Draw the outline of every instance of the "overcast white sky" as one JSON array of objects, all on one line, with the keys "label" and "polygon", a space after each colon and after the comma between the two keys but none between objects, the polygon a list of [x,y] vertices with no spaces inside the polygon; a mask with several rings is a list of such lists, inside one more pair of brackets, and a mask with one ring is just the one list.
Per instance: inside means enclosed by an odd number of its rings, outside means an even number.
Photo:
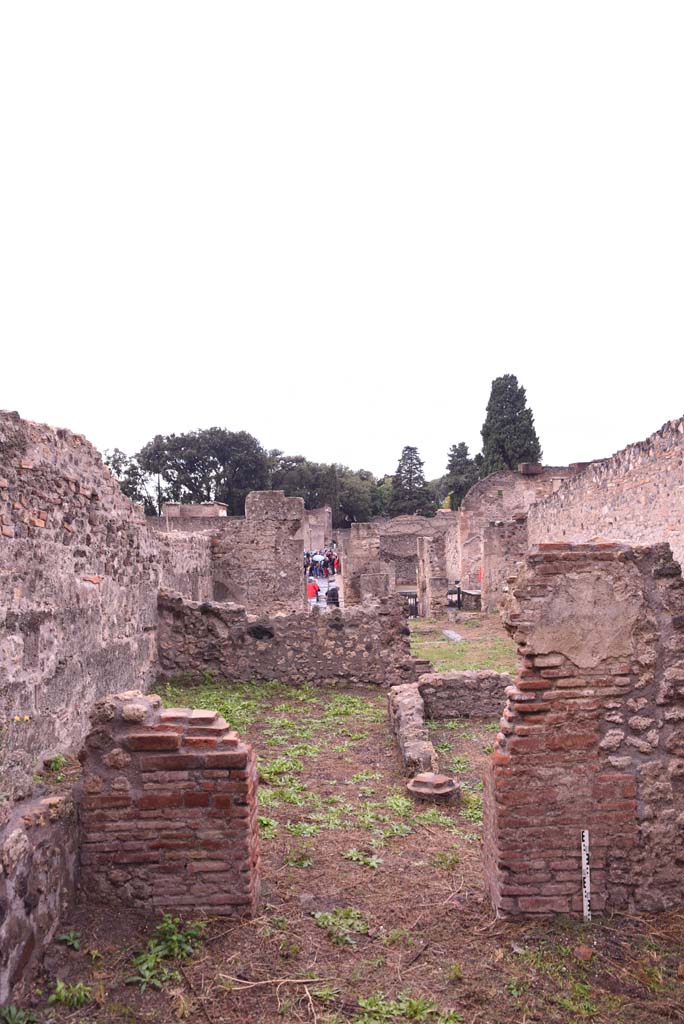
[{"label": "overcast white sky", "polygon": [[449,445],[464,439],[476,451],[492,378],[514,372],[527,390],[547,464],[606,456],[684,413],[684,4],[677,2],[388,0],[221,2],[8,2],[0,7],[0,407],[83,433],[98,446],[135,451],[154,435],[217,425],[253,432],[265,446],[383,473],[393,472],[403,445],[418,446],[429,478],[443,473]]}]

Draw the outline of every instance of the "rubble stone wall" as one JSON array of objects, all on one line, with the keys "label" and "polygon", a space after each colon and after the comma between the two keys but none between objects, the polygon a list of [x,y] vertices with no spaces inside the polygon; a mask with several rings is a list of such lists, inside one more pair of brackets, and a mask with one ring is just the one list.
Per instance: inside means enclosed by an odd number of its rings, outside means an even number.
[{"label": "rubble stone wall", "polygon": [[483,553],[482,548],[484,531],[492,522],[509,521],[518,514],[525,513],[535,504],[550,495],[575,473],[574,467],[546,467],[534,466],[524,466],[524,472],[509,470],[494,473],[475,484],[464,498],[460,508],[459,532],[460,566],[459,574],[462,586],[467,589],[480,589],[483,572]]},{"label": "rubble stone wall", "polygon": [[467,718],[471,717],[497,719],[502,715],[506,700],[506,691],[512,680],[508,674],[487,670],[473,670],[460,672],[428,673],[421,676],[418,683],[418,688],[425,705],[427,717],[431,719]]},{"label": "rubble stone wall", "polygon": [[197,914],[248,916],[255,912],[259,894],[259,854],[256,793],[257,776],[254,752],[215,712],[182,708],[162,709],[160,697],[130,691],[108,697],[94,705],[92,727],[82,752],[83,774],[79,797],[81,888],[88,898],[108,904]]},{"label": "rubble stone wall", "polygon": [[159,648],[161,669],[167,674],[199,676],[208,669],[223,678],[238,682],[277,679],[285,683],[344,684],[364,683],[384,686],[417,679],[424,670],[423,663],[411,657],[405,614],[398,599],[382,600],[376,605],[358,609],[307,612],[272,616],[250,616],[241,605],[189,602],[176,595],[161,594],[159,600],[160,622]]},{"label": "rubble stone wall", "polygon": [[390,725],[397,741],[405,769],[411,775],[426,771],[437,771],[438,757],[426,726],[427,719],[448,719],[464,717],[499,718],[505,705],[505,691],[511,681],[510,676],[486,670],[445,673],[426,673],[420,676],[417,682],[392,686],[388,695],[388,706]]},{"label": "rubble stone wall", "polygon": [[520,514],[517,519],[506,522],[492,524],[484,529],[482,549],[482,584],[481,609],[486,612],[494,612],[499,608],[508,588],[508,580],[515,572],[517,566],[525,557],[528,545],[526,516]]},{"label": "rubble stone wall", "polygon": [[290,612],[306,608],[305,578],[303,574],[304,530],[305,509],[302,498],[286,498],[282,491],[259,491],[248,494],[245,507],[245,518],[218,520],[222,525],[213,537],[212,552],[215,600],[241,603],[251,612]]},{"label": "rubble stone wall", "polygon": [[211,535],[207,533],[180,533],[170,534],[160,533],[155,536],[160,558],[160,586],[165,589],[179,592],[191,599],[200,601],[213,599],[214,583],[213,579],[212,540]]},{"label": "rubble stone wall", "polygon": [[74,897],[77,874],[77,838],[76,817],[71,797],[49,796],[16,803],[0,831],[0,1006],[7,1005],[20,996],[22,979],[27,977],[32,965],[38,961],[56,933],[61,917],[69,913]]},{"label": "rubble stone wall", "polygon": [[344,599],[345,607],[351,607],[361,603],[361,575],[381,575],[387,567],[379,559],[380,543],[379,526],[375,523],[352,523],[345,544],[342,562],[342,569],[344,584]]},{"label": "rubble stone wall", "polygon": [[668,423],[646,440],[629,446],[609,459],[592,463],[575,478],[566,482],[557,492],[536,506],[529,514],[529,542],[533,545],[549,541],[586,542],[598,539],[638,544],[669,542],[676,560],[684,563],[684,418]]},{"label": "rubble stone wall", "polygon": [[591,910],[657,911],[682,905],[684,897],[684,589],[680,568],[666,544],[634,549],[616,544],[572,545],[558,543],[532,549],[506,603],[507,625],[519,644],[520,668],[516,683],[508,689],[508,700],[485,782],[485,875],[493,903],[498,913],[511,916],[582,912],[580,832],[589,831],[591,858]]},{"label": "rubble stone wall", "polygon": [[428,771],[436,772],[438,768],[438,758],[425,723],[426,719],[424,702],[418,687],[414,682],[391,687],[388,696],[388,706],[390,725],[398,744],[404,767],[409,774],[413,775]]},{"label": "rubble stone wall", "polygon": [[80,435],[19,419],[18,414],[2,412],[0,416],[0,785],[0,801],[29,795],[34,770],[48,752],[74,748],[86,731],[88,706],[110,689],[144,685],[153,677],[156,652],[156,607],[160,568],[157,546],[140,511],[126,497],[94,448]]},{"label": "rubble stone wall", "polygon": [[332,516],[332,510],[328,505],[317,509],[306,510],[303,531],[303,540],[304,548],[309,551],[315,551],[328,548],[333,539]]}]

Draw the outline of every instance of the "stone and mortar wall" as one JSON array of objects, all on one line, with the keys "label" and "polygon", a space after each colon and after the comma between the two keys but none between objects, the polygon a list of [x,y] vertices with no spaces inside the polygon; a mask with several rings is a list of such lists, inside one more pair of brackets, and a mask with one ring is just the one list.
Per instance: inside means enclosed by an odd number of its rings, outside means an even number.
[{"label": "stone and mortar wall", "polygon": [[458,575],[465,590],[480,589],[483,571],[483,537],[485,529],[493,522],[508,522],[517,515],[526,513],[534,505],[559,489],[564,481],[575,474],[577,467],[546,467],[525,464],[520,471],[507,470],[494,473],[475,484],[464,498],[459,511],[459,535],[460,565]]},{"label": "stone and mortar wall", "polygon": [[379,525],[379,556],[382,561],[394,564],[397,586],[417,586],[419,577],[419,542],[421,537],[431,537],[439,554],[440,563],[437,577],[448,577],[452,583],[457,578],[459,566],[458,513],[440,509],[434,517],[411,515],[399,516]]},{"label": "stone and mortar wall", "polygon": [[485,528],[483,533],[482,560],[481,609],[486,612],[497,611],[508,589],[508,579],[515,574],[517,565],[524,559],[528,548],[526,516],[520,513],[517,518],[508,522],[494,523]]},{"label": "stone and mortar wall", "polygon": [[213,537],[212,558],[215,600],[238,602],[252,612],[292,612],[306,608],[306,592],[303,572],[304,532],[305,506],[301,498],[286,498],[282,491],[250,492],[246,500],[244,519],[228,519],[217,520],[221,525]]},{"label": "stone and mortar wall", "polygon": [[[342,565],[344,585],[344,607],[350,607],[362,603],[361,586],[361,575],[377,576],[386,573],[387,567],[379,560],[380,541],[378,524],[371,523],[354,523],[349,530],[345,545]],[[388,583],[377,582],[377,587],[382,590]]]},{"label": "stone and mortar wall", "polygon": [[91,717],[93,726],[82,751],[83,775],[79,797],[81,888],[88,898],[116,905],[190,913],[247,916],[254,914],[259,896],[259,857],[256,792],[257,776],[254,752],[215,712],[180,708],[162,709],[160,697],[132,691],[107,697],[96,704]]},{"label": "stone and mortar wall", "polygon": [[424,702],[416,683],[407,683],[391,687],[388,696],[388,706],[390,726],[398,744],[405,770],[411,776],[424,772],[436,772],[438,768],[438,758],[425,723],[426,719]]},{"label": "stone and mortar wall", "polygon": [[667,423],[647,440],[629,446],[609,459],[593,463],[574,479],[568,481],[554,494],[531,510],[528,521],[530,545],[549,541],[586,542],[598,539],[640,544],[669,542],[676,560],[684,563],[684,418]]},{"label": "stone and mortar wall", "polygon": [[449,578],[445,571],[444,536],[437,534],[433,537],[425,536],[419,537],[417,542],[418,556],[417,582],[418,608],[419,615],[425,617],[446,615],[448,604],[447,594],[449,585]]},{"label": "stone and mortar wall", "polygon": [[77,838],[76,817],[71,797],[50,796],[20,802],[13,808],[0,835],[0,1006],[7,1005],[20,995],[22,981],[34,962],[38,961],[58,929],[60,918],[68,913],[72,903],[77,875]]},{"label": "stone and mortar wall", "polygon": [[390,724],[396,738],[406,770],[412,775],[425,771],[436,771],[438,759],[425,724],[427,719],[446,719],[466,717],[498,718],[505,705],[506,691],[511,682],[510,676],[487,670],[474,671],[443,673],[425,673],[415,682],[391,687],[388,697]]},{"label": "stone and mortar wall", "polygon": [[153,677],[156,652],[156,606],[160,567],[157,547],[140,511],[127,499],[93,447],[80,435],[19,419],[17,413],[0,413],[0,750],[0,802],[30,794],[34,769],[54,749],[74,749],[87,728],[87,708],[108,689],[143,685]]},{"label": "stone and mortar wall", "polygon": [[181,593],[193,600],[212,600],[214,591],[212,549],[212,537],[206,533],[181,533],[171,535],[159,532],[155,537],[160,557],[160,574],[159,585],[165,589]]},{"label": "stone and mortar wall", "polygon": [[580,830],[588,829],[591,840],[592,910],[656,911],[682,905],[684,894],[684,583],[667,545],[633,549],[611,544],[581,545],[548,544],[532,549],[506,603],[507,625],[519,644],[520,670],[516,684],[508,689],[508,700],[485,782],[485,873],[493,904],[499,914],[512,916],[556,912],[579,914],[582,908]]},{"label": "stone and mortar wall", "polygon": [[188,602],[176,595],[161,594],[159,600],[160,622],[159,647],[161,669],[167,674],[181,673],[198,676],[208,669],[220,676],[236,682],[277,679],[285,683],[344,684],[364,683],[384,686],[417,679],[425,663],[411,657],[405,613],[398,599],[384,600],[372,607],[328,612],[317,611],[271,616],[250,616],[241,605]]},{"label": "stone and mortar wall", "polygon": [[418,688],[425,705],[427,717],[431,719],[466,718],[470,717],[496,719],[501,716],[506,700],[506,691],[512,680],[508,674],[487,670],[471,670],[461,672],[427,673],[421,676],[418,683]]},{"label": "stone and mortar wall", "polygon": [[309,551],[314,551],[328,548],[333,539],[332,516],[332,509],[327,505],[317,509],[305,510],[305,515],[303,529],[303,540],[304,548]]}]

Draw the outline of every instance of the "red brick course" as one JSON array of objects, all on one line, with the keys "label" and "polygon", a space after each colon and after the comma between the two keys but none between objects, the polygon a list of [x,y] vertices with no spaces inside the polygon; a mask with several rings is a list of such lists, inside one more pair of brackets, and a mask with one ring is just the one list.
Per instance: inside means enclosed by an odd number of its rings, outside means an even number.
[{"label": "red brick course", "polygon": [[216,712],[185,709],[162,709],[160,697],[132,691],[105,698],[95,706],[92,716],[93,728],[80,755],[85,770],[79,795],[81,887],[90,898],[109,903],[221,915],[249,916],[255,912],[259,893],[259,856],[256,796],[257,779],[254,753]]},{"label": "red brick course", "polygon": [[580,832],[589,830],[591,853],[592,911],[619,909],[655,911],[684,904],[684,864],[681,853],[684,794],[684,766],[677,756],[684,711],[684,646],[675,635],[684,607],[684,582],[667,545],[633,549],[618,545],[545,544],[531,550],[506,604],[506,624],[519,645],[520,675],[516,685],[507,689],[508,700],[485,781],[485,875],[493,905],[503,917],[582,912]]}]

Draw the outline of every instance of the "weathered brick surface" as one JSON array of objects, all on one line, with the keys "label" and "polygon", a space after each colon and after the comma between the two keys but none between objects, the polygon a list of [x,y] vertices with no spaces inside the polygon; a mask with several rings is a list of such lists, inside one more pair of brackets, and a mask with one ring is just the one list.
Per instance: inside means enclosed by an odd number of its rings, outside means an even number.
[{"label": "weathered brick surface", "polygon": [[536,544],[550,541],[585,542],[600,539],[639,544],[669,542],[676,560],[684,563],[684,518],[681,513],[684,496],[684,418],[668,423],[646,440],[629,446],[609,459],[592,463],[575,478],[566,482],[555,494],[535,506],[529,516],[529,543]]},{"label": "weathered brick surface", "polygon": [[406,617],[399,598],[381,599],[374,607],[272,616],[249,616],[243,607],[230,604],[188,602],[175,595],[161,593],[159,600],[159,651],[161,668],[168,674],[181,673],[200,675],[208,669],[233,681],[269,680],[278,679],[287,683],[345,684],[368,683],[384,686],[417,679],[424,670],[424,663],[411,657]]},{"label": "weathered brick surface", "polygon": [[256,793],[257,779],[254,753],[216,713],[181,708],[162,710],[160,698],[131,691],[110,696],[96,704],[91,717],[93,727],[82,750],[83,776],[79,789],[81,887],[87,897],[110,904],[242,916],[254,914],[259,894],[259,859]]},{"label": "weathered brick surface", "polygon": [[70,797],[54,796],[18,802],[14,806],[0,834],[0,1005],[6,1005],[19,993],[22,979],[26,977],[31,966],[38,961],[57,930],[61,916],[69,911],[74,896],[77,868],[77,829],[73,803]]},{"label": "weathered brick surface", "polygon": [[589,830],[592,855],[592,909],[661,910],[684,902],[684,864],[681,857],[684,815],[684,745],[681,734],[684,711],[684,583],[667,544],[642,549],[608,544],[574,546],[550,543],[532,550],[506,602],[507,625],[519,643],[520,669],[516,684],[511,687],[485,786],[485,870],[492,901],[499,912],[511,916],[552,912],[581,913],[580,831]]}]

